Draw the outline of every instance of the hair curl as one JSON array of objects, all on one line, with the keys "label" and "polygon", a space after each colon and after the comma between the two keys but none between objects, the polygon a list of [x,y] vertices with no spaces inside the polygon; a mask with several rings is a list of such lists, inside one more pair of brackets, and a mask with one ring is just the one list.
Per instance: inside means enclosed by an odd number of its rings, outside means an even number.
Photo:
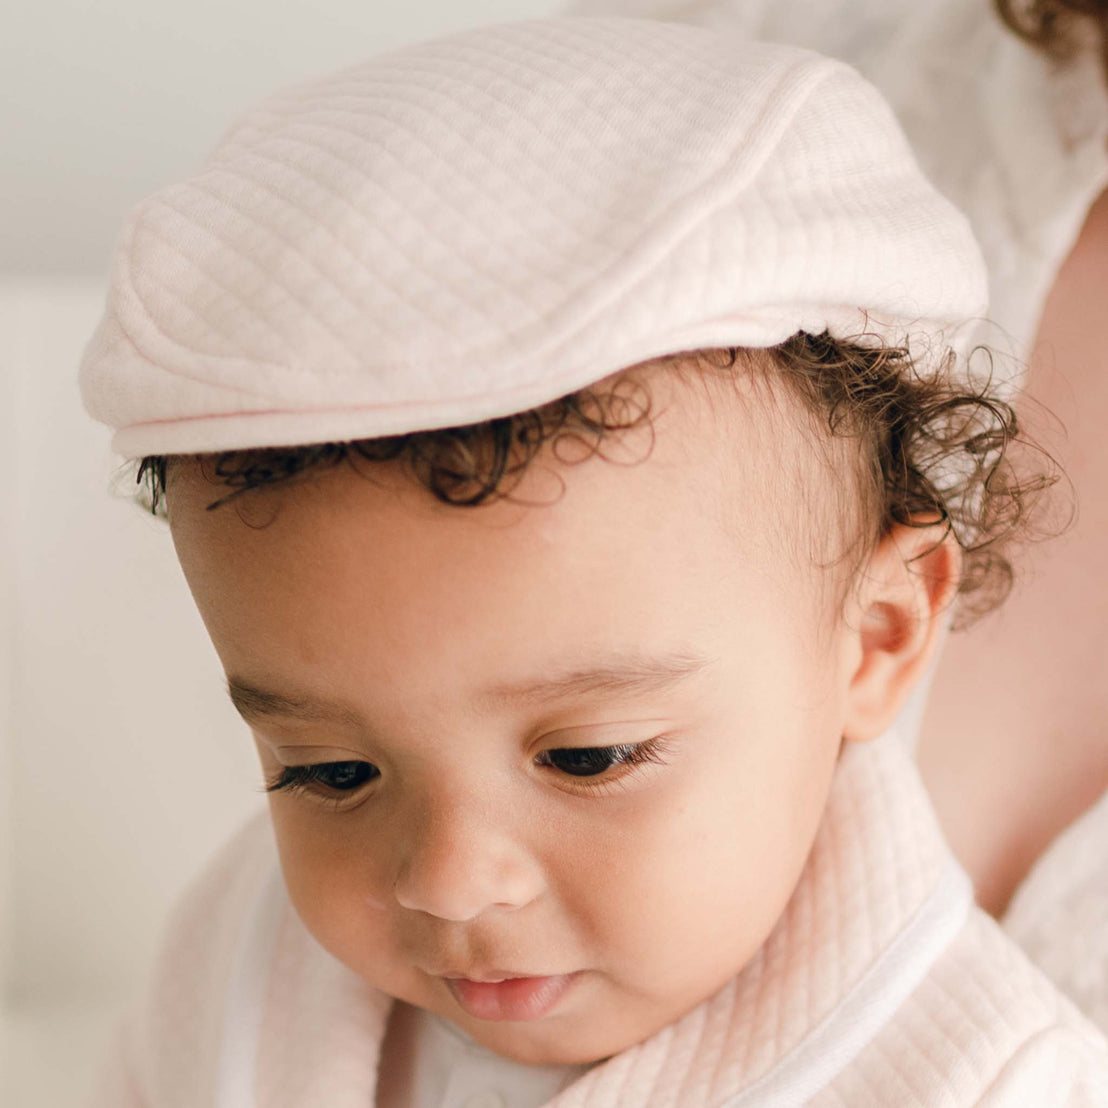
[{"label": "hair curl", "polygon": [[[762,371],[785,384],[832,437],[856,439],[855,511],[839,503],[839,518],[853,521],[859,563],[895,522],[917,527],[943,521],[964,552],[955,628],[966,627],[1004,601],[1015,577],[1007,552],[1012,543],[1042,537],[1037,525],[1039,497],[1062,476],[1051,456],[1024,436],[1012,406],[989,393],[991,378],[979,387],[968,386],[952,351],[924,375],[919,372],[906,347],[854,343],[799,331],[784,343],[763,351],[737,348],[684,352],[641,365],[669,363],[682,372],[694,363],[696,371],[734,376],[743,368]],[[207,506],[210,511],[245,494],[345,463],[396,461],[440,502],[465,508],[507,498],[546,443],[556,452],[566,439],[585,445],[593,457],[610,436],[651,423],[651,395],[630,366],[607,391],[590,386],[533,409],[473,424],[346,442],[142,458],[137,470],[138,503],[166,519],[165,494],[170,462],[188,456],[211,468],[209,480],[232,490]],[[1026,446],[1038,461],[1028,472],[1018,466],[1011,447]],[[635,386],[637,401],[619,387],[627,380]]]},{"label": "hair curl", "polygon": [[1096,33],[1105,78],[1108,82],[1108,0],[995,0],[996,10],[1007,26],[1023,39],[1061,61],[1068,60],[1079,48],[1083,34],[1090,30]]}]

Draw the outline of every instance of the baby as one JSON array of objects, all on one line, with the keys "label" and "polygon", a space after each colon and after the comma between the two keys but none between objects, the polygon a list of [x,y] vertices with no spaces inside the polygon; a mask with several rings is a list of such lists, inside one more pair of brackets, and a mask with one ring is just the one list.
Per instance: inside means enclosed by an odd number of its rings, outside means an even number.
[{"label": "baby", "polygon": [[250,822],[181,900],[142,1006],[122,1028],[96,1103],[170,1108],[538,1105],[736,1108],[740,1105],[1106,1105],[1108,1054],[1103,1040],[979,910],[941,838],[909,758],[886,733],[935,651],[945,611],[960,594],[998,603],[1010,572],[999,546],[1018,526],[1022,490],[1005,448],[1016,429],[1009,409],[969,374],[968,337],[984,305],[982,264],[964,220],[921,176],[886,105],[853,70],[812,53],[649,20],[573,18],[492,27],[398,51],[269,97],[233,126],[196,176],[139,204],[119,240],[107,310],[81,365],[83,396],[168,519],[179,560],[261,758],[270,818]]}]

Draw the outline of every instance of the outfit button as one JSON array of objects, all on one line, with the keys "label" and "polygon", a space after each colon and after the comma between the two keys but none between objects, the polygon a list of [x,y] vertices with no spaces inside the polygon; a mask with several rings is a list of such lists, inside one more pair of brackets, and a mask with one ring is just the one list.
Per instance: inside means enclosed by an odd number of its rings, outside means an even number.
[{"label": "outfit button", "polygon": [[506,1103],[504,1098],[501,1094],[491,1091],[487,1091],[475,1095],[467,1099],[461,1108],[506,1108]]}]

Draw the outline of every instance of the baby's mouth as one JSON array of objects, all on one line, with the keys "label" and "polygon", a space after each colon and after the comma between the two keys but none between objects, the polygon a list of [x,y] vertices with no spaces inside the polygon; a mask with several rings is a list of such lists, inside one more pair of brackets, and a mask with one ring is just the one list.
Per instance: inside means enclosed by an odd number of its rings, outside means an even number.
[{"label": "baby's mouth", "polygon": [[443,974],[442,979],[463,1011],[474,1018],[492,1021],[523,1021],[537,1019],[551,1012],[580,977],[581,970],[574,973],[548,976],[515,977],[509,976],[494,981],[495,974],[488,973],[483,981]]}]

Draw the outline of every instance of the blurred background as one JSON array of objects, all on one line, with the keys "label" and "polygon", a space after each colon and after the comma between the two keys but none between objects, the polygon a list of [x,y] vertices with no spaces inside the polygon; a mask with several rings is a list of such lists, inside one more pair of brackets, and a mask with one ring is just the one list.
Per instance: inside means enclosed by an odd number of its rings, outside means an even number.
[{"label": "blurred background", "polygon": [[138,992],[173,898],[223,840],[264,802],[249,733],[228,704],[219,666],[176,563],[167,527],[130,502],[130,482],[109,449],[109,432],[83,414],[76,384],[76,367],[103,305],[112,246],[130,208],[148,193],[191,172],[239,112],[277,87],[325,72],[406,42],[482,23],[552,14],[564,6],[556,0],[291,0],[276,6],[253,0],[194,0],[186,5],[149,4],[148,0],[56,0],[10,10],[0,42],[0,577],[0,1071],[0,1104],[7,1108],[60,1108],[83,1103],[120,1011]]}]

